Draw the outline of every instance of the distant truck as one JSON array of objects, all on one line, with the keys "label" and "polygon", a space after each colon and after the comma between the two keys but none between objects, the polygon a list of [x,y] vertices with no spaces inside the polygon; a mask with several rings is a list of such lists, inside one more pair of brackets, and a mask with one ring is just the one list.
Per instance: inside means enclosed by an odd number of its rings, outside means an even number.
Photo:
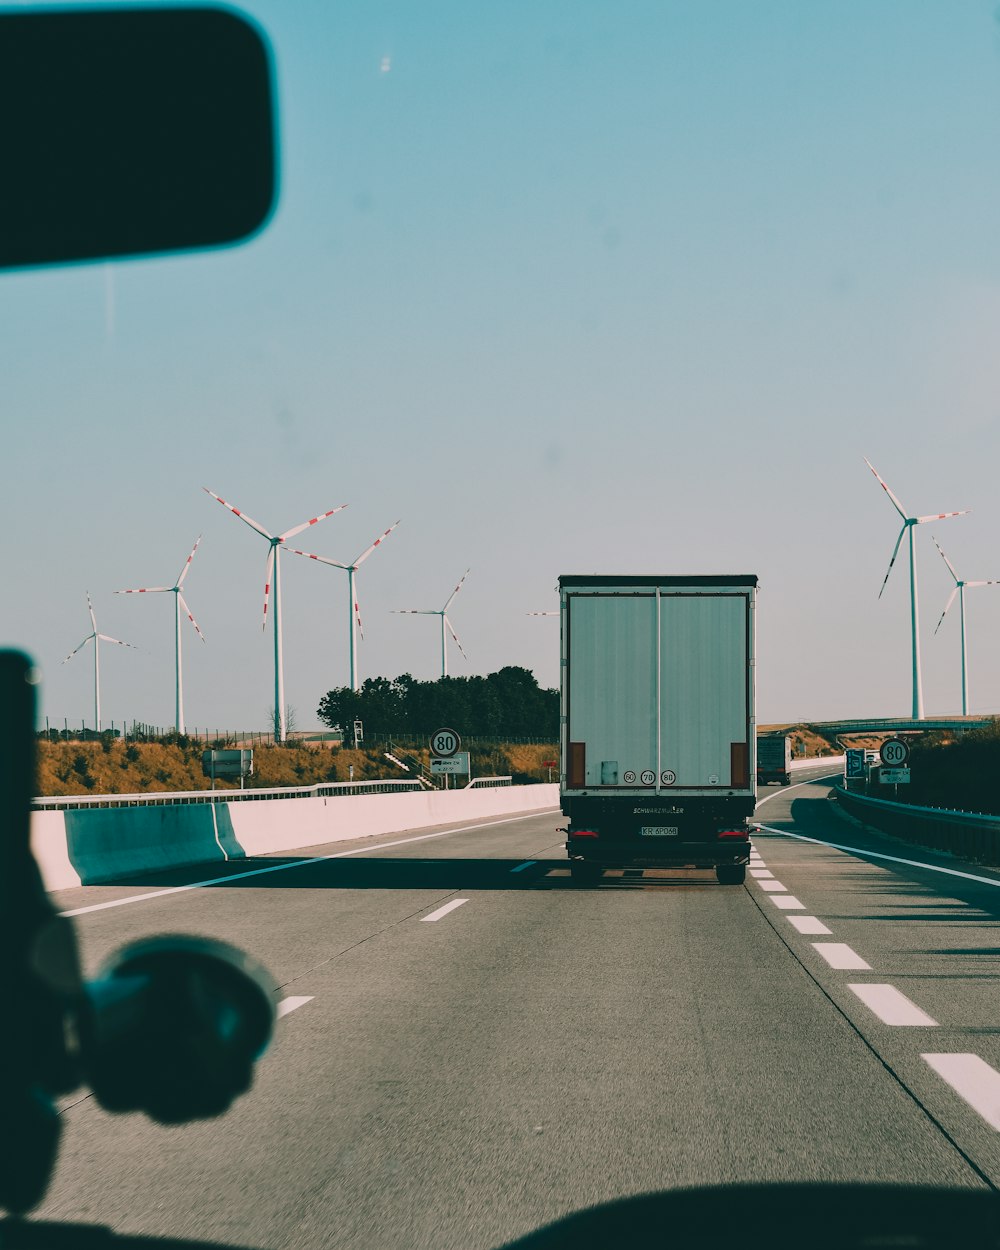
[{"label": "distant truck", "polygon": [[790,736],[768,735],[757,738],[757,753],[756,776],[758,785],[774,783],[789,785],[791,781],[791,769],[792,753]]},{"label": "distant truck", "polygon": [[566,848],[574,881],[597,882],[605,868],[634,866],[714,868],[720,884],[742,884],[750,854],[748,821],[756,804],[754,649],[756,576],[563,575],[559,580],[561,603],[561,808],[568,820]]}]

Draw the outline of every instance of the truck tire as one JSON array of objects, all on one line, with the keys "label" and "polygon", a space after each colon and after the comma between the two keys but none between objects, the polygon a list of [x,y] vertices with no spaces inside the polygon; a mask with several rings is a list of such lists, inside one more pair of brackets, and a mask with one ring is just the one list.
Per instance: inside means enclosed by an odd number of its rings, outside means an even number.
[{"label": "truck tire", "polygon": [[744,884],[745,880],[746,869],[745,865],[716,865],[716,874],[718,883],[722,885],[740,885]]},{"label": "truck tire", "polygon": [[603,870],[600,865],[584,861],[574,860],[570,862],[571,877],[574,884],[581,885],[594,885],[598,884],[603,874]]}]

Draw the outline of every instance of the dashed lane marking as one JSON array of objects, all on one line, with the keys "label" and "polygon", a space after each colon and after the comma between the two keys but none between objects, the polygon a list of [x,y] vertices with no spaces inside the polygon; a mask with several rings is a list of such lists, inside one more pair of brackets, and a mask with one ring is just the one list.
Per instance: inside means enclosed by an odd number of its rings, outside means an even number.
[{"label": "dashed lane marking", "polygon": [[277,1018],[281,1018],[300,1007],[313,1000],[314,996],[290,996],[283,999],[277,1004],[276,1013]]},{"label": "dashed lane marking", "polygon": [[439,920],[457,908],[470,900],[466,898],[455,899],[439,908],[428,915],[421,918],[421,922],[434,922]]},{"label": "dashed lane marking", "polygon": [[995,1130],[1000,1131],[1000,1074],[976,1054],[964,1054],[926,1053],[921,1056],[952,1088],[971,1107]]},{"label": "dashed lane marking", "polygon": [[805,910],[804,905],[794,896],[787,894],[774,894],[769,896],[774,904],[781,910]]},{"label": "dashed lane marking", "polygon": [[822,957],[831,968],[838,970],[855,970],[870,971],[872,967],[847,944],[830,942],[813,942],[813,947]]},{"label": "dashed lane marking", "polygon": [[750,875],[756,879],[760,880],[765,879],[772,879],[773,875],[769,870],[762,868],[750,868]]},{"label": "dashed lane marking", "polygon": [[812,916],[790,916],[786,917],[801,935],[830,935],[832,931],[821,921],[817,918]]},{"label": "dashed lane marking", "polygon": [[787,890],[782,883],[772,879],[773,880],[763,880],[759,881],[760,888],[764,891],[770,893],[787,893]]},{"label": "dashed lane marking", "polygon": [[849,984],[847,988],[851,990],[883,1023],[894,1026],[937,1027],[937,1022],[891,984]]}]

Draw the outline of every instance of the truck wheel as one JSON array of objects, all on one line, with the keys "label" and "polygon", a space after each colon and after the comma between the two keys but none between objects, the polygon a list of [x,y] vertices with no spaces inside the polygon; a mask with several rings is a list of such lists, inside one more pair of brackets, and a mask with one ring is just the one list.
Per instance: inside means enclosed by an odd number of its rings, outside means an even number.
[{"label": "truck wheel", "polygon": [[570,862],[571,877],[574,884],[583,885],[591,885],[596,884],[600,881],[603,871],[600,865],[576,860]]},{"label": "truck wheel", "polygon": [[716,870],[717,882],[722,885],[742,885],[745,881],[746,868],[745,865],[717,865]]}]

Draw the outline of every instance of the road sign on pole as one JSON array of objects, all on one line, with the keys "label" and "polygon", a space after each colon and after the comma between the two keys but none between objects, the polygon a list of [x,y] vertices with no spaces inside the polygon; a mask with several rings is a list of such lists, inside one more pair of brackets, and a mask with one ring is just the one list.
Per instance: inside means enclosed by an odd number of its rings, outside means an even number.
[{"label": "road sign on pole", "polygon": [[879,771],[879,779],[882,784],[890,784],[897,785],[910,783],[911,771],[907,766],[903,768],[881,768]]},{"label": "road sign on pole", "polygon": [[453,756],[447,757],[432,757],[430,761],[430,768],[432,775],[453,775],[468,774],[470,770],[470,760],[468,752],[460,752]]},{"label": "road sign on pole", "polygon": [[910,752],[908,744],[904,740],[897,738],[892,738],[882,743],[879,754],[882,764],[887,767],[897,769],[903,767],[908,761]]},{"label": "road sign on pole", "polygon": [[452,757],[458,752],[462,742],[456,731],[448,728],[443,728],[432,734],[429,745],[432,755],[440,757]]},{"label": "road sign on pole", "polygon": [[846,758],[845,775],[849,778],[859,778],[865,776],[865,750],[850,748],[846,750]]}]

